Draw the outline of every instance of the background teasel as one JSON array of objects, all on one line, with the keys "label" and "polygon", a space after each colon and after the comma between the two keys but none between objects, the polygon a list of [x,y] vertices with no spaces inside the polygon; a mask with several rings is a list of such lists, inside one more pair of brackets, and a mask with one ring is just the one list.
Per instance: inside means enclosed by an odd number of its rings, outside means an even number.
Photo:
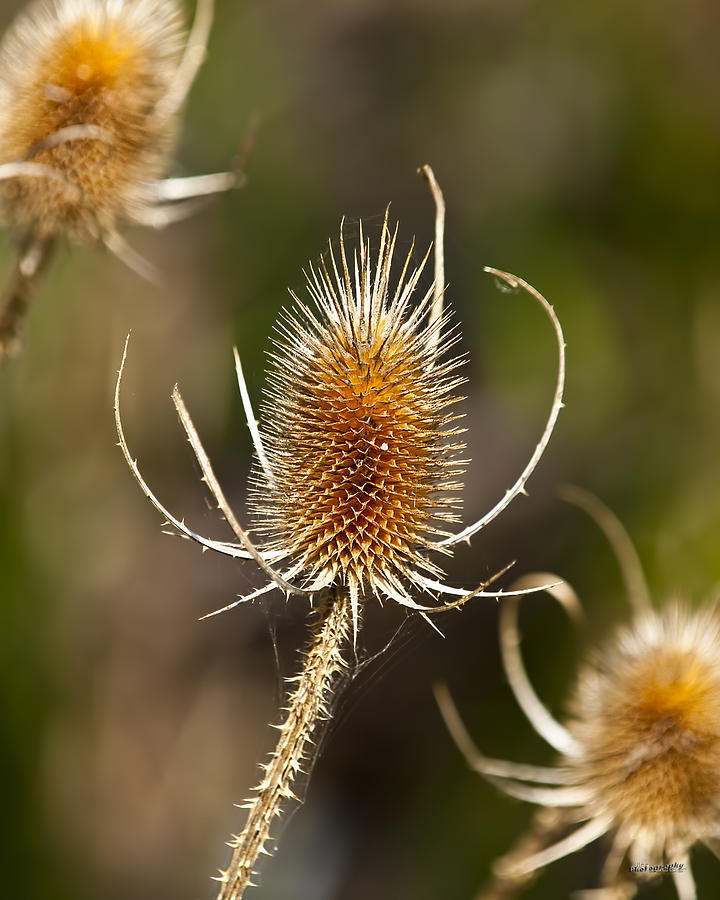
[{"label": "background teasel", "polygon": [[[540,806],[530,828],[494,866],[493,876],[477,898],[498,900],[515,896],[546,866],[604,837],[607,851],[598,889],[584,894],[619,899],[634,897],[640,885],[670,872],[681,900],[695,900],[697,893],[690,862],[690,850],[700,843],[720,855],[720,612],[716,601],[697,611],[676,602],[654,611],[639,561],[621,524],[599,500],[581,490],[566,488],[563,495],[590,513],[610,539],[622,568],[628,595],[635,614],[630,625],[622,628],[581,666],[564,726],[556,721],[537,697],[526,674],[519,649],[517,598],[509,598],[502,612],[500,630],[504,669],[517,701],[536,732],[560,754],[556,768],[485,758],[474,746],[444,685],[435,690],[444,719],[469,765],[505,793]],[[582,612],[574,592],[565,584],[550,590],[576,619]]]},{"label": "background teasel", "polygon": [[[529,489],[472,547],[440,561],[452,584],[470,588],[521,552],[524,566],[558,571],[582,589],[583,604],[602,634],[627,616],[618,579],[590,522],[554,499],[557,482],[583,483],[608,501],[634,536],[652,584],[699,598],[720,571],[717,271],[718,102],[716,3],[698,0],[674,17],[662,5],[548,4],[456,0],[313,4],[219,1],[207,59],[188,99],[172,174],[203,173],[232,158],[249,110],[264,119],[248,187],[172,229],[122,232],[164,276],[158,289],[91,247],[59,250],[29,322],[23,354],[0,374],[0,617],[0,767],[6,816],[0,826],[4,892],[17,897],[173,900],[201,892],[221,854],[214,849],[242,819],[227,800],[245,796],[277,708],[277,670],[262,606],[196,624],[195,617],[260,584],[248,566],[197,552],[159,532],[157,515],[139,499],[115,446],[109,406],[122,340],[134,329],[122,402],[134,447],[154,488],[205,533],[224,536],[194,479],[167,393],[178,379],[206,447],[242,520],[251,450],[237,400],[230,347],[237,343],[252,398],[261,396],[267,339],[290,285],[304,292],[299,264],[320,254],[322,237],[336,236],[339,210],[361,217],[375,248],[389,196],[404,257],[413,231],[424,249],[433,238],[426,197],[410,174],[419,159],[431,159],[448,199],[448,289],[469,356],[465,438],[473,465],[463,491],[463,514],[472,520],[494,503],[493,487],[510,484],[541,431],[555,372],[546,320],[532,304],[500,296],[483,263],[519,270],[558,304],[568,342],[568,407]],[[527,823],[531,810],[469,776],[439,719],[428,685],[445,676],[473,734],[494,757],[522,745],[525,757],[550,762],[499,677],[495,605],[483,600],[445,618],[441,641],[420,621],[406,623],[379,676],[361,674],[314,771],[308,801],[282,832],[282,864],[268,864],[258,898],[466,900]],[[524,656],[538,692],[558,710],[577,671],[578,634],[541,595],[523,604]],[[603,861],[600,847],[550,865],[525,897],[556,900],[591,879]],[[306,631],[305,605],[273,599],[281,674],[291,674]],[[403,614],[395,604],[369,605],[363,641],[379,650]],[[701,848],[692,857],[700,897],[714,895],[717,862]],[[0,231],[0,273],[9,273],[14,254],[6,230]],[[26,6],[24,0],[3,0],[0,31]],[[675,897],[667,877],[649,896]],[[358,233],[353,220],[345,226],[348,246]]]},{"label": "background teasel", "polygon": [[0,311],[0,356],[17,349],[19,330],[33,280],[47,260],[56,238],[101,243],[143,274],[155,271],[122,239],[117,227],[126,222],[160,228],[195,211],[199,197],[228,189],[237,183],[237,176],[227,173],[184,179],[161,180],[178,126],[178,117],[204,56],[215,0],[199,0],[192,32],[186,37],[178,0],[36,0],[7,31],[0,46],[0,202],[3,216],[20,235],[17,265],[9,280]]},{"label": "background teasel", "polygon": [[[263,423],[256,422],[237,351],[236,366],[241,396],[256,453],[257,469],[254,502],[261,540],[251,539],[230,507],[177,387],[171,397],[212,497],[239,542],[234,545],[202,537],[166,509],[144,479],[128,447],[120,414],[120,392],[129,338],[126,343],[115,391],[115,420],[122,452],[141,489],[177,533],[221,554],[255,561],[267,583],[212,614],[221,613],[273,591],[309,599],[312,611],[311,636],[300,673],[289,680],[277,745],[262,765],[262,778],[242,807],[248,811],[243,831],[231,837],[232,859],[220,872],[218,900],[239,900],[255,882],[259,857],[277,841],[277,820],[296,797],[296,783],[309,764],[320,724],[331,716],[338,676],[346,667],[351,635],[354,650],[367,601],[389,599],[430,621],[430,615],[458,608],[471,598],[508,596],[508,591],[485,590],[505,569],[472,591],[447,585],[429,552],[451,554],[456,544],[467,542],[521,494],[547,446],[561,408],[565,374],[564,338],[558,319],[549,303],[522,279],[488,268],[509,289],[523,288],[542,308],[554,329],[558,352],[557,382],[549,417],[538,445],[516,482],[487,514],[458,531],[450,531],[462,467],[453,392],[464,380],[455,373],[463,360],[445,355],[458,338],[444,311],[444,200],[430,166],[419,169],[431,187],[436,207],[433,283],[421,299],[414,297],[429,254],[412,270],[413,244],[397,275],[392,274],[397,231],[390,233],[386,217],[375,262],[362,231],[350,265],[341,229],[339,257],[333,250],[306,274],[312,308],[295,297],[295,308],[283,316],[274,348]],[[430,595],[429,606],[418,602],[412,593]],[[543,589],[537,585],[510,594]],[[443,594],[457,599],[442,604]]]}]

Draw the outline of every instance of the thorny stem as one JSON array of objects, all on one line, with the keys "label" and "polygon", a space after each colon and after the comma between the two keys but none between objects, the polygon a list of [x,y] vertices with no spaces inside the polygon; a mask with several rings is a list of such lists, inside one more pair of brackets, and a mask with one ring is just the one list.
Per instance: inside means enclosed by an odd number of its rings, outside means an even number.
[{"label": "thorny stem", "polygon": [[268,852],[265,847],[275,818],[282,814],[284,800],[295,798],[292,788],[296,777],[305,761],[318,724],[332,714],[328,704],[336,678],[346,665],[341,652],[348,639],[352,620],[351,605],[348,593],[343,588],[333,588],[319,608],[310,644],[301,674],[288,681],[295,687],[290,697],[285,720],[279,727],[280,736],[276,747],[264,767],[264,778],[254,790],[255,796],[243,805],[249,810],[244,830],[229,843],[233,850],[230,865],[217,877],[221,884],[216,900],[240,900],[246,888],[252,885],[251,879],[259,854]]},{"label": "thorny stem", "polygon": [[54,242],[50,239],[37,238],[31,233],[23,238],[19,248],[18,256],[0,301],[0,364],[7,357],[17,354],[20,347],[20,330],[27,314],[34,286],[38,277],[49,261],[54,247]]},{"label": "thorny stem", "polygon": [[474,900],[512,900],[535,880],[540,870],[518,874],[514,869],[514,863],[532,855],[551,843],[557,833],[566,826],[566,812],[555,809],[543,808],[537,811],[529,828],[516,842],[508,852],[495,863],[493,875],[476,896]]}]

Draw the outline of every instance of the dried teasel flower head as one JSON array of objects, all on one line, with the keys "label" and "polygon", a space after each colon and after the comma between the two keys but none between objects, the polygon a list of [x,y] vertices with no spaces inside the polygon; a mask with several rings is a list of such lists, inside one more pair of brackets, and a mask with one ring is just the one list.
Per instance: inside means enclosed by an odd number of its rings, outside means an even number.
[{"label": "dried teasel flower head", "polygon": [[616,635],[612,641],[581,670],[572,703],[568,730],[581,752],[566,759],[572,782],[588,791],[587,805],[596,820],[611,817],[612,826],[618,829],[617,841],[629,849],[633,862],[665,862],[684,857],[692,844],[720,833],[720,612],[713,606],[695,612],[675,603],[661,613],[648,610]]},{"label": "dried teasel flower head", "polygon": [[318,590],[339,580],[347,586],[354,601],[365,591],[407,601],[405,586],[421,570],[436,576],[441,572],[423,553],[433,548],[438,537],[450,537],[446,526],[454,520],[464,461],[457,459],[464,445],[458,441],[455,389],[465,380],[457,374],[463,358],[444,356],[456,339],[454,330],[446,330],[450,315],[428,320],[433,298],[432,287],[416,302],[417,285],[425,263],[411,270],[410,255],[399,265],[400,277],[391,284],[397,231],[391,236],[385,219],[376,260],[362,234],[353,264],[348,263],[341,227],[339,261],[331,247],[319,270],[309,269],[308,284],[315,311],[295,297],[295,309],[285,312],[275,344],[264,412],[267,467],[258,470],[254,493],[255,516],[270,552],[286,551]]},{"label": "dried teasel flower head", "polygon": [[31,161],[56,173],[19,175],[2,183],[2,198],[7,216],[14,224],[32,226],[38,236],[66,235],[76,239],[93,240],[114,227],[118,218],[132,219],[134,211],[144,209],[146,185],[160,176],[177,127],[177,115],[158,115],[155,108],[170,89],[182,55],[183,41],[182,19],[176,0],[131,0],[127,2],[66,0],[62,3],[37,3],[10,28],[0,49],[0,164]]},{"label": "dried teasel flower head", "polygon": [[222,552],[255,558],[271,580],[262,591],[280,587],[287,593],[318,594],[338,585],[350,595],[356,633],[360,600],[366,594],[386,597],[424,614],[448,608],[422,605],[412,599],[411,591],[457,596],[456,605],[481,592],[451,587],[433,577],[441,574],[428,552],[451,553],[455,545],[470,538],[507,507],[523,489],[548,443],[562,404],[565,364],[562,330],[551,306],[535,290],[517,277],[488,268],[507,289],[524,288],[542,307],[552,323],[557,341],[559,362],[555,395],[544,433],[525,469],[499,502],[480,519],[454,534],[447,529],[456,519],[462,468],[455,390],[464,380],[457,372],[463,358],[447,356],[458,336],[443,308],[444,280],[442,244],[445,211],[442,196],[429,166],[424,168],[437,205],[434,285],[418,300],[418,283],[430,252],[416,269],[411,266],[412,248],[392,278],[396,241],[385,220],[376,257],[362,234],[350,263],[341,230],[339,257],[333,250],[306,274],[312,307],[293,295],[295,306],[281,318],[273,352],[261,427],[256,423],[236,352],[238,379],[257,458],[252,495],[254,517],[261,540],[256,548],[234,517],[222,494],[179,395],[174,395],[176,406],[219,505],[242,544],[234,549],[205,541],[172,516],[153,496],[126,449],[118,416],[117,427],[126,457],[150,499],[184,535]]},{"label": "dried teasel flower head", "polygon": [[[595,498],[575,488],[565,490],[566,498],[590,511],[615,546],[636,613],[630,625],[623,627],[582,665],[564,725],[554,720],[536,696],[525,673],[518,647],[517,604],[511,597],[502,615],[501,636],[504,666],[515,696],[536,731],[562,754],[557,768],[551,769],[487,759],[474,748],[445,689],[439,689],[438,700],[449,727],[470,764],[508,794],[541,805],[531,840],[526,839],[496,864],[496,882],[483,896],[496,897],[498,884],[519,886],[545,865],[578,850],[605,834],[612,840],[598,897],[634,897],[638,880],[671,871],[681,900],[696,897],[688,856],[690,848],[700,841],[718,853],[720,834],[720,610],[715,602],[697,611],[675,601],[661,611],[652,610],[637,557],[617,519]],[[567,585],[552,590],[571,613],[578,613],[577,598]]]},{"label": "dried teasel flower head", "polygon": [[237,183],[237,175],[228,173],[180,179],[161,179],[178,129],[178,115],[202,61],[213,14],[213,0],[199,0],[192,31],[186,36],[179,0],[38,0],[16,18],[0,44],[0,215],[22,235],[18,285],[11,283],[0,323],[0,355],[13,340],[17,326],[9,307],[19,302],[12,293],[22,293],[38,270],[55,237],[84,242],[101,242],[142,274],[151,274],[151,268],[125,244],[117,229],[122,222],[161,227],[194,211],[199,197],[228,189]]}]

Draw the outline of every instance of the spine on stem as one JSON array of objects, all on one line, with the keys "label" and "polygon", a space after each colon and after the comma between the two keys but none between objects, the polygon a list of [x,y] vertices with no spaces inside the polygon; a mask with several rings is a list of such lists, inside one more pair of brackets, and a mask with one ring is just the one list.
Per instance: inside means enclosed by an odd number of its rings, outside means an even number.
[{"label": "spine on stem", "polygon": [[330,716],[330,700],[338,676],[346,665],[342,653],[347,641],[352,623],[351,603],[346,591],[341,586],[332,589],[318,611],[309,648],[305,655],[302,673],[288,680],[292,687],[285,719],[279,727],[279,740],[267,763],[263,764],[264,776],[251,797],[243,806],[249,811],[243,832],[231,840],[232,856],[229,866],[216,878],[221,884],[216,900],[240,900],[246,888],[252,885],[251,880],[259,854],[264,852],[274,821],[283,811],[285,801],[295,798],[292,787],[307,758],[318,724]]}]

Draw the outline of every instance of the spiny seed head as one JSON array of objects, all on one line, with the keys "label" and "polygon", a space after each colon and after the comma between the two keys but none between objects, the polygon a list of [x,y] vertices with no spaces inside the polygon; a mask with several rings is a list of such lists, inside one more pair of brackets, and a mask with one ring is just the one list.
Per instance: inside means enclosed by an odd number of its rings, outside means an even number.
[{"label": "spiny seed head", "polygon": [[440,525],[453,520],[463,463],[456,458],[464,444],[458,443],[453,391],[464,379],[454,374],[462,359],[441,360],[456,339],[452,332],[437,340],[448,318],[427,322],[433,288],[418,302],[413,302],[424,263],[410,272],[410,253],[393,288],[390,280],[396,237],[390,234],[385,221],[377,257],[373,265],[369,243],[361,235],[352,268],[348,265],[342,235],[339,266],[331,247],[318,272],[312,265],[306,279],[314,310],[294,296],[296,308],[284,314],[277,330],[264,408],[264,433],[271,477],[258,470],[253,491],[255,516],[267,538],[266,546],[284,550],[318,587],[342,582],[355,597],[365,589],[395,597],[416,567],[437,573],[422,551],[435,547],[433,536],[445,534]]},{"label": "spiny seed head", "polygon": [[621,631],[613,644],[581,673],[572,707],[574,718],[569,727],[582,749],[581,756],[566,759],[574,781],[589,791],[592,815],[612,814],[614,826],[626,837],[627,843],[643,849],[648,860],[661,860],[664,854],[682,851],[697,840],[716,832],[720,826],[720,616],[714,607],[695,614],[673,605],[665,613],[645,612],[632,627]]},{"label": "spiny seed head", "polygon": [[178,0],[40,0],[16,20],[0,45],[0,164],[28,161],[50,167],[56,177],[16,177],[0,183],[6,218],[17,225],[30,226],[40,238],[63,233],[78,240],[94,240],[121,218],[132,220],[134,213],[144,205],[143,189],[161,174],[176,130],[176,115],[157,115],[156,108],[171,86],[179,64],[183,43],[183,27]]}]

